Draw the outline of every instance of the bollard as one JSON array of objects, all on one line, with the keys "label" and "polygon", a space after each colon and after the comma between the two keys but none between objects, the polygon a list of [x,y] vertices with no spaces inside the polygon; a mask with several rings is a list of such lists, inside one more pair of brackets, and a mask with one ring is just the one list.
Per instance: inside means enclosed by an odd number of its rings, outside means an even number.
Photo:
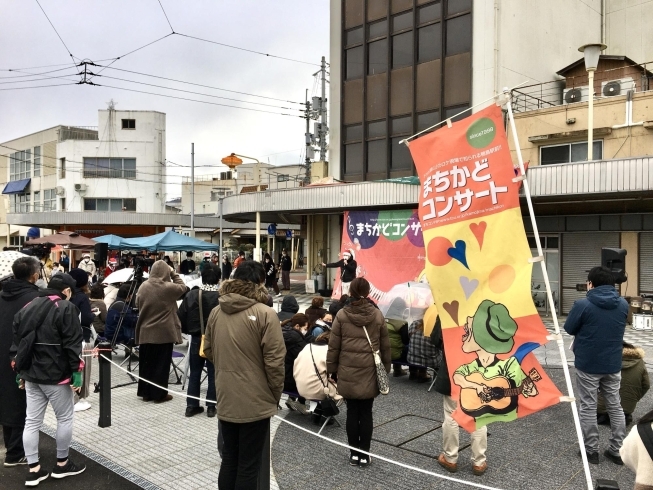
[{"label": "bollard", "polygon": [[100,356],[98,356],[99,364],[99,381],[98,385],[99,395],[99,427],[104,428],[111,426],[111,363],[102,356],[103,355],[110,360],[112,355],[111,344],[108,342],[103,342],[98,345]]},{"label": "bollard", "polygon": [[263,449],[262,457],[259,474],[258,483],[258,490],[270,490],[270,483],[271,461],[270,454],[271,456],[270,437],[270,426],[268,423],[268,428],[266,432],[266,438]]}]

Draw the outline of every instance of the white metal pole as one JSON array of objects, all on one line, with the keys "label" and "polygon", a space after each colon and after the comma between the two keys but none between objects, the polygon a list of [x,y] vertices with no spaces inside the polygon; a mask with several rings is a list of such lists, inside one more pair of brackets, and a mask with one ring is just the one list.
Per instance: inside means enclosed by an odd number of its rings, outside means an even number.
[{"label": "white metal pole", "polygon": [[[223,230],[223,198],[220,198],[219,201],[220,222],[219,243],[220,256],[219,260],[221,264],[222,263],[223,257],[223,234],[222,236]],[[229,279],[227,278],[222,278],[225,279]]]},{"label": "white metal pole", "polygon": [[[561,335],[556,311],[545,262],[543,259],[543,253],[533,207],[528,180],[524,177],[523,184],[524,190],[534,234],[539,258],[543,276],[546,288],[547,298],[551,307],[552,314],[557,343],[560,353],[563,370],[568,390],[569,396],[572,399],[570,403],[578,440],[588,490],[593,490],[592,479],[586,454],[578,412],[574,397],[573,387],[568,367],[564,343]],[[520,170],[522,176],[525,176],[525,170],[511,105],[510,94],[507,88],[504,88],[504,94],[507,99],[506,105],[509,117],[510,125]]]},{"label": "white metal pole", "polygon": [[594,88],[594,70],[588,70],[589,84],[588,119],[588,156],[587,161],[593,161],[593,110]]},{"label": "white metal pole", "polygon": [[191,143],[191,222],[190,224],[191,230],[194,230],[194,202],[195,192],[194,169],[194,143]]},{"label": "white metal pole", "polygon": [[261,246],[261,235],[260,231],[261,221],[260,213],[258,210],[256,213],[256,250],[254,254],[254,260],[262,261],[260,250]]},{"label": "white metal pole", "polygon": [[291,236],[291,258],[292,262],[293,270],[296,269],[295,249],[295,246],[294,237]]}]

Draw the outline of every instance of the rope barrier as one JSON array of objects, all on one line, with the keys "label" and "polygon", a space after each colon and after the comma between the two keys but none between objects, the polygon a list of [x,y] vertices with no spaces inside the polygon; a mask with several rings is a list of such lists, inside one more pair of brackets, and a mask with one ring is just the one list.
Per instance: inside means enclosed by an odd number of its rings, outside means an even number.
[{"label": "rope barrier", "polygon": [[[347,449],[359,452],[386,462],[398,466],[424,474],[438,478],[486,490],[503,490],[497,487],[493,487],[475,483],[433,472],[393,460],[377,454],[361,450],[314,432],[289,421],[275,414],[274,418],[298,429],[331,443]],[[186,398],[194,399],[203,402],[215,403],[215,401],[209,400],[199,397],[195,397],[184,393],[160,386],[125,369],[102,354],[100,354],[105,360],[117,367],[134,378],[147,383],[162,390],[171,392]]]}]

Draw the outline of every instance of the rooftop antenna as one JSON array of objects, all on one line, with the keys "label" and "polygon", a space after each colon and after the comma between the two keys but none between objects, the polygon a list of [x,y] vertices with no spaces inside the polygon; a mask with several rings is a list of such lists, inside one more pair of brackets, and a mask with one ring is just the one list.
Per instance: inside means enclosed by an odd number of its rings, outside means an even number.
[{"label": "rooftop antenna", "polygon": [[111,98],[109,102],[107,102],[107,107],[109,111],[115,111],[116,109],[117,102],[116,102],[112,99]]}]

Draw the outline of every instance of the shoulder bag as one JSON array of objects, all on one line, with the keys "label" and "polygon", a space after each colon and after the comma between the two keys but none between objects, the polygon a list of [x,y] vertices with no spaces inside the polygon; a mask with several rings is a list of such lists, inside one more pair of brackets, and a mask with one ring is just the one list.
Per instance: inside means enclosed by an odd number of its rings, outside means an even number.
[{"label": "shoulder bag", "polygon": [[335,416],[339,414],[339,409],[335,401],[329,394],[328,380],[324,382],[314,360],[312,349],[312,344],[309,344],[309,347],[315,371],[316,374],[324,388],[325,399],[320,402],[321,406],[322,414],[324,417],[328,417]]},{"label": "shoulder bag", "polygon": [[386,370],[383,364],[380,356],[379,351],[375,350],[374,349],[367,331],[364,325],[363,328],[369,344],[372,350],[377,376],[377,380],[378,388],[381,394],[386,395],[389,393],[389,381]]},{"label": "shoulder bag", "polygon": [[199,354],[201,358],[206,358],[204,353],[205,335],[205,328],[203,315],[202,294],[202,288],[199,291],[199,309],[200,317],[201,337],[201,341],[199,349]]},{"label": "shoulder bag", "polygon": [[653,430],[650,423],[645,423],[643,424],[639,424],[636,426],[639,435],[648,453],[653,461]]}]

